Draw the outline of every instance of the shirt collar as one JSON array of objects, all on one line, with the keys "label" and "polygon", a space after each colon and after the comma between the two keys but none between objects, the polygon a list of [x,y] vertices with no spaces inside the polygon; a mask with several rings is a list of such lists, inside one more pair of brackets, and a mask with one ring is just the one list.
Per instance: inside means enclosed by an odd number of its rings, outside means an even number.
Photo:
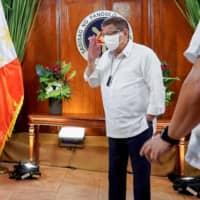
[{"label": "shirt collar", "polygon": [[132,50],[133,44],[134,43],[130,40],[129,40],[125,48],[123,49],[122,54],[124,54],[127,58],[129,56]]}]

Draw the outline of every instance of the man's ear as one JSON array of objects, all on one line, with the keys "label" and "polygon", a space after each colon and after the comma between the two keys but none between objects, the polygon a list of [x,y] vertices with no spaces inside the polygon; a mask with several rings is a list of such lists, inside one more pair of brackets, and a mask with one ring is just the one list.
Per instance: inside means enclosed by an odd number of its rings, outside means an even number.
[{"label": "man's ear", "polygon": [[125,36],[129,37],[129,33],[128,29],[124,28],[123,33],[124,31]]}]

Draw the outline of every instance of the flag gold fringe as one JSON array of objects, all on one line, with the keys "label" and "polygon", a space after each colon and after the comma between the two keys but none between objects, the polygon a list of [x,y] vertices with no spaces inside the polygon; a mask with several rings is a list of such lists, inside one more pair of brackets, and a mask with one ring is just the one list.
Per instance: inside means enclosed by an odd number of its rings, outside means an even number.
[{"label": "flag gold fringe", "polygon": [[4,148],[6,142],[9,137],[11,137],[13,129],[15,124],[20,111],[24,100],[24,96],[22,96],[16,109],[12,120],[9,127],[7,132],[3,140],[2,144],[0,148],[0,155],[1,155]]}]

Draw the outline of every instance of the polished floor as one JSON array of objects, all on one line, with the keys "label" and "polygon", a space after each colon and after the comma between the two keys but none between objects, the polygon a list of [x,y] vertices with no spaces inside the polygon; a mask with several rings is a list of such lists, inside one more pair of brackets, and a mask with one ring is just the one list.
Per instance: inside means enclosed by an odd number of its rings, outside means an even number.
[{"label": "polished floor", "polygon": [[[0,200],[107,200],[107,173],[101,172],[74,169],[53,167],[41,166],[41,171],[42,175],[39,179],[35,180],[23,180],[17,181],[13,179],[8,179],[8,174],[4,174],[0,175]],[[189,196],[182,195],[173,190],[171,183],[166,177],[160,177],[152,176],[152,200],[192,200],[197,198]],[[127,181],[127,200],[133,200],[132,193],[132,177],[129,173]],[[9,169],[13,169],[13,165],[9,165]]]}]

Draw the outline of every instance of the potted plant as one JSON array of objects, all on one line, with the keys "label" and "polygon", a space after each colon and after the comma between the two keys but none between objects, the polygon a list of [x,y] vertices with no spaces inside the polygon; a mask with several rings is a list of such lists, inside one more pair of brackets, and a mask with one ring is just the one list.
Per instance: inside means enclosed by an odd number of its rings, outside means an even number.
[{"label": "potted plant", "polygon": [[[57,61],[56,64],[48,66],[44,66],[40,64],[36,64],[36,72],[39,78],[40,88],[39,86],[38,95],[38,99],[40,100],[44,100],[48,99],[49,101],[49,112],[52,114],[60,114],[61,112],[62,107],[61,106],[62,100],[68,100],[71,98],[72,90],[70,86],[70,80],[74,78],[76,74],[75,70],[71,71],[71,64],[67,63],[64,61]],[[59,105],[60,103],[60,107],[57,111],[56,106],[57,105]]]},{"label": "potted plant", "polygon": [[180,80],[179,77],[175,76],[177,77],[171,77],[170,72],[169,66],[168,65],[166,61],[162,61],[161,64],[162,71],[163,77],[163,81],[165,88],[165,102],[166,106],[170,105],[171,101],[172,103],[172,98],[174,94],[174,91],[169,88],[169,87],[174,81],[179,80]]}]

